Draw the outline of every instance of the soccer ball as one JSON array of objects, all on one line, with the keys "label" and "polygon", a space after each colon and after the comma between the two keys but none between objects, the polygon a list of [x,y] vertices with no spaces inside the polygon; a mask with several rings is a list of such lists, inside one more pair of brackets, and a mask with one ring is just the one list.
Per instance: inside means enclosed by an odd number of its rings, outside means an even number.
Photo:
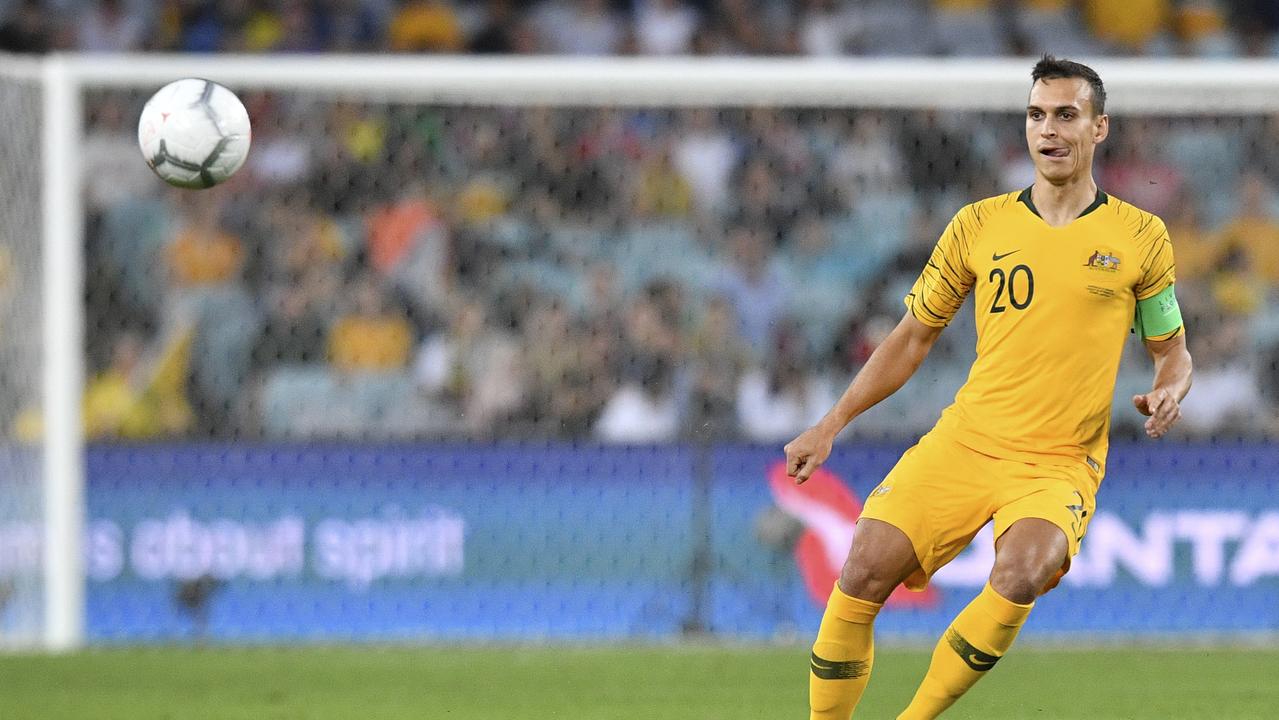
[{"label": "soccer ball", "polygon": [[224,86],[204,79],[188,78],[172,82],[158,90],[143,107],[138,128],[139,145],[146,162],[157,175],[171,185],[186,188],[208,188],[226,180],[242,166],[248,154],[251,131],[247,111],[237,96]]}]

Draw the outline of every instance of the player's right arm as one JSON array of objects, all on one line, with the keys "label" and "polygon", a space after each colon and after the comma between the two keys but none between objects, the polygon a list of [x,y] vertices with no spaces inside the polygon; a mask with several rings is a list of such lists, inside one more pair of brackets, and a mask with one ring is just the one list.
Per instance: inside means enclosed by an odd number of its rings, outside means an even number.
[{"label": "player's right arm", "polygon": [[1147,436],[1156,439],[1164,435],[1181,417],[1180,403],[1189,391],[1192,381],[1193,363],[1186,346],[1185,329],[1175,291],[1175,264],[1172,244],[1165,225],[1157,216],[1150,215],[1137,238],[1144,255],[1143,276],[1134,291],[1137,299],[1137,307],[1134,324],[1154,362],[1155,376],[1151,392],[1133,396],[1133,403],[1137,410],[1150,418],[1144,423]]},{"label": "player's right arm", "polygon": [[931,349],[944,327],[927,325],[914,317],[908,310],[897,326],[876,349],[831,410],[816,424],[785,446],[788,475],[795,478],[797,484],[805,481],[829,457],[835,437],[856,417],[900,388],[916,371]]},{"label": "player's right arm", "polygon": [[900,388],[916,371],[945,327],[963,303],[975,280],[968,262],[968,254],[981,223],[981,214],[970,204],[958,212],[941,235],[926,265],[905,300],[908,310],[897,326],[877,348],[832,409],[816,424],[785,446],[788,474],[801,484],[828,458],[835,438],[853,419]]}]

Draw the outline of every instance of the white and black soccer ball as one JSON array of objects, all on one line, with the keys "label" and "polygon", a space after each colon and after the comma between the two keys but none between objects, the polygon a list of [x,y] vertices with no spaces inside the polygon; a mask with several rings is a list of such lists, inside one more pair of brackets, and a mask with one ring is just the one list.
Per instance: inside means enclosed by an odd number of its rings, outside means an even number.
[{"label": "white and black soccer ball", "polygon": [[157,175],[171,185],[187,188],[208,188],[226,180],[242,166],[249,150],[251,133],[248,113],[239,98],[224,86],[204,79],[188,78],[172,82],[159,89],[143,107],[138,128],[139,145],[146,162]]}]

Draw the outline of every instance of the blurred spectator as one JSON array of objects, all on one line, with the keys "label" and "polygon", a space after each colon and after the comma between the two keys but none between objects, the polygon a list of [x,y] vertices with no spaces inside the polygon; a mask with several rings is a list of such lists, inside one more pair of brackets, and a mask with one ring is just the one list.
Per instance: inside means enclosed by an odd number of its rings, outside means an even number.
[{"label": "blurred spectator", "polygon": [[351,102],[339,102],[331,105],[329,125],[340,146],[351,159],[357,162],[370,163],[387,157],[386,128],[385,117],[371,108],[363,107]]},{"label": "blurred spectator", "polygon": [[1236,35],[1231,32],[1227,24],[1227,9],[1220,0],[1182,0],[1176,6],[1174,18],[1174,27],[1179,41],[1185,54],[1201,57],[1233,57],[1240,53],[1241,47]]},{"label": "blurred spectator", "polygon": [[402,310],[396,308],[375,275],[365,273],[357,278],[350,290],[349,308],[333,324],[328,337],[328,357],[332,367],[345,374],[378,373],[405,369],[408,365],[414,340],[414,331]]},{"label": "blurred spectator", "polygon": [[670,360],[654,356],[643,363],[634,379],[625,381],[608,400],[594,429],[595,435],[600,441],[618,443],[637,443],[668,442],[676,439],[680,427],[679,404],[674,391],[674,373]]},{"label": "blurred spectator", "polygon": [[789,319],[771,332],[770,352],[764,366],[747,372],[741,377],[737,394],[737,414],[743,432],[747,438],[760,442],[776,442],[789,440],[821,418],[834,402],[834,398],[819,378],[809,372],[809,358],[797,319]]},{"label": "blurred spectator", "polygon": [[896,323],[892,317],[882,312],[861,312],[848,317],[832,343],[830,368],[838,384],[847,384],[868,360],[874,351],[893,329]]},{"label": "blurred spectator", "polygon": [[1198,195],[1184,188],[1172,206],[1171,213],[1164,218],[1174,250],[1178,288],[1202,281],[1215,271],[1223,248],[1220,235],[1206,230]]},{"label": "blurred spectator", "polygon": [[287,107],[276,95],[262,93],[248,93],[243,96],[250,117],[272,117],[277,120],[272,123],[258,123],[253,128],[252,149],[241,172],[263,185],[290,187],[303,184],[311,177],[313,168],[312,147],[306,140],[309,131],[306,108]]},{"label": "blurred spectator", "polygon": [[939,113],[932,110],[908,115],[907,120],[899,129],[906,169],[911,186],[919,197],[940,202],[950,207],[947,212],[952,213],[961,204],[972,199],[952,200],[949,196],[957,188],[972,188],[993,185],[988,179],[996,158],[979,156],[973,149],[974,135],[967,121],[955,113]]},{"label": "blurred spectator", "polygon": [[209,195],[197,196],[192,194],[184,205],[184,211],[171,241],[165,249],[171,287],[179,291],[229,287],[239,282],[245,261],[245,249],[242,239],[231,232],[221,223],[219,198]]},{"label": "blurred spectator", "polygon": [[779,3],[756,0],[718,0],[717,6],[728,43],[729,54],[770,55],[796,51],[791,33],[791,10],[787,3]]},{"label": "blurred spectator", "polygon": [[856,113],[851,121],[844,126],[844,134],[836,140],[836,148],[830,161],[832,178],[846,191],[858,196],[870,192],[900,191],[904,185],[903,169],[905,165],[901,150],[893,133],[893,123],[886,113],[866,110]]},{"label": "blurred spectator", "polygon": [[618,337],[609,326],[576,323],[562,303],[538,297],[528,308],[523,330],[521,364],[529,380],[528,397],[523,419],[533,433],[558,437],[580,437],[589,433],[610,393],[617,387],[616,361]]},{"label": "blurred spectator", "polygon": [[1182,190],[1184,178],[1180,171],[1167,157],[1166,153],[1159,152],[1158,131],[1153,125],[1156,121],[1140,118],[1124,121],[1121,132],[1113,133],[1099,181],[1106,191],[1142,209],[1163,217],[1173,211],[1174,205]]},{"label": "blurred spectator", "polygon": [[1173,0],[1084,0],[1085,16],[1092,34],[1101,41],[1113,52],[1121,54],[1148,54],[1169,55],[1172,49],[1171,26],[1173,19]]},{"label": "blurred spectator", "polygon": [[523,10],[518,8],[515,0],[488,0],[485,5],[484,23],[471,40],[468,50],[478,54],[532,54],[538,50],[536,33],[530,26]]},{"label": "blurred spectator", "polygon": [[533,20],[546,50],[554,54],[573,55],[609,55],[618,54],[626,44],[628,28],[606,0],[545,0],[533,10]]},{"label": "blurred spectator", "polygon": [[858,41],[865,30],[865,21],[859,8],[854,3],[843,3],[838,0],[802,0],[797,30],[799,50],[806,55],[828,57],[850,54],[857,46]]},{"label": "blurred spectator", "polygon": [[1244,256],[1239,260],[1267,282],[1279,282],[1279,221],[1274,214],[1275,192],[1261,173],[1254,171],[1246,171],[1240,181],[1236,195],[1239,205],[1236,215],[1220,231],[1223,251],[1236,250]]},{"label": "blurred spectator", "polygon": [[458,303],[445,330],[429,335],[417,350],[414,374],[419,387],[451,409],[453,415],[460,419],[460,428],[469,434],[485,436],[492,432],[497,421],[509,418],[524,401],[519,342],[509,332],[492,326],[484,302],[471,298]]},{"label": "blurred spectator", "polygon": [[1279,55],[1279,4],[1269,0],[1240,0],[1235,4],[1236,11],[1235,15],[1246,51],[1251,55]]},{"label": "blurred spectator", "polygon": [[455,9],[449,0],[411,0],[402,5],[391,20],[388,30],[388,41],[390,50],[400,52],[432,52],[453,53],[463,49],[466,41],[462,26]]},{"label": "blurred spectator", "polygon": [[689,110],[685,118],[685,126],[679,133],[673,153],[673,159],[676,166],[689,183],[695,201],[702,212],[709,214],[719,213],[728,206],[730,194],[730,180],[739,155],[738,148],[722,123],[716,121],[716,113],[708,109]]},{"label": "blurred spectator", "polygon": [[622,113],[615,109],[593,109],[586,116],[578,115],[579,123],[566,123],[564,114],[545,109],[533,110],[527,121],[528,145],[519,152],[516,160],[526,180],[526,195],[535,203],[549,203],[537,208],[541,213],[536,220],[546,228],[579,222],[593,223],[606,221],[608,215],[616,212],[615,201],[620,197],[619,186],[627,178],[626,167],[640,154],[642,145],[634,130],[624,123]]},{"label": "blurred spectator", "polygon": [[329,47],[325,49],[337,52],[370,52],[380,49],[385,21],[384,14],[389,4],[385,2],[370,2],[366,0],[329,0],[321,6]]},{"label": "blurred spectator", "polygon": [[778,245],[786,227],[793,219],[798,207],[793,204],[794,194],[783,177],[784,171],[775,160],[758,153],[746,159],[735,175],[732,188],[730,217],[733,223],[740,226],[748,226],[758,230],[769,246]]},{"label": "blurred spectator", "polygon": [[1279,112],[1267,114],[1246,125],[1246,144],[1249,167],[1264,173],[1271,187],[1279,187]]},{"label": "blurred spectator", "polygon": [[1264,301],[1266,296],[1266,287],[1259,277],[1250,257],[1244,248],[1232,243],[1226,245],[1218,258],[1216,269],[1211,278],[1209,288],[1211,301],[1219,307],[1219,314],[1249,316],[1256,312]]},{"label": "blurred spectator", "polygon": [[325,49],[328,40],[321,36],[320,20],[313,5],[303,0],[279,0],[274,7],[259,8],[250,14],[241,32],[241,50],[249,52],[285,52],[294,53],[317,52]]},{"label": "blurred spectator", "polygon": [[1007,53],[1005,19],[997,13],[996,0],[931,0],[937,48],[944,54],[966,56],[1001,55]]},{"label": "blurred spectator", "polygon": [[802,319],[802,333],[808,352],[817,352],[830,346],[840,322],[858,306],[857,292],[851,279],[856,276],[855,265],[860,261],[856,254],[834,246],[829,225],[813,213],[804,217],[796,223],[786,250],[777,257],[776,264],[780,271],[778,281],[788,290],[786,312]]},{"label": "blurred spectator", "polygon": [[346,253],[336,223],[320,214],[280,204],[270,225],[272,240],[267,246],[267,276],[261,292],[265,307],[265,321],[253,355],[261,365],[318,363],[324,361],[329,325],[336,313],[343,288],[341,264]]},{"label": "blurred spectator", "polygon": [[53,49],[55,29],[53,14],[46,9],[44,0],[21,0],[17,9],[11,12],[7,21],[0,25],[0,51],[18,53],[44,53]]},{"label": "blurred spectator", "polygon": [[584,280],[576,285],[579,293],[574,299],[574,310],[592,327],[599,328],[615,337],[621,337],[621,318],[619,281],[617,269],[610,263],[597,261],[592,263],[584,274]]},{"label": "blurred spectator", "polygon": [[447,304],[452,289],[449,232],[436,206],[427,195],[426,188],[419,183],[410,183],[392,202],[375,207],[367,218],[367,241],[370,266],[407,294],[418,310],[438,311]]},{"label": "blurred spectator", "polygon": [[649,282],[643,291],[656,310],[662,324],[675,340],[669,347],[672,354],[681,353],[683,330],[689,320],[686,304],[686,294],[683,286],[674,278],[660,277]]},{"label": "blurred spectator", "polygon": [[178,2],[164,7],[161,23],[162,29],[160,37],[171,35],[164,26],[176,26],[177,40],[177,50],[188,52],[215,52],[232,49],[232,38],[244,19],[242,13],[247,13],[247,7],[226,7],[213,0],[196,0],[188,3]]},{"label": "blurred spectator", "polygon": [[771,260],[770,253],[771,243],[758,228],[739,224],[730,231],[725,243],[726,264],[714,289],[727,298],[737,314],[739,331],[746,342],[758,353],[765,347],[774,325],[782,313],[786,303],[787,287],[781,272]]},{"label": "blurred spectator", "polygon": [[90,439],[108,438],[142,440],[183,434],[190,429],[194,416],[186,395],[185,385],[188,377],[193,335],[192,329],[183,327],[162,338],[154,348],[148,349],[139,334],[125,331],[118,334],[113,345],[110,365],[87,382],[84,398],[85,435]]},{"label": "blurred spectator", "polygon": [[79,50],[90,52],[126,52],[140,50],[145,42],[148,29],[142,15],[128,10],[120,0],[97,0],[89,10],[78,13],[77,28],[77,46]]},{"label": "blurred spectator", "polygon": [[630,173],[629,168],[644,156],[644,142],[636,127],[630,123],[628,115],[619,108],[606,107],[595,110],[588,114],[586,122],[580,123],[568,149],[572,157],[569,184],[574,196],[564,206],[583,212],[590,220],[602,220],[613,214],[618,208],[623,187]]},{"label": "blurred spectator", "polygon": [[528,418],[535,425],[545,423],[553,417],[552,405],[559,388],[580,360],[579,338],[574,336],[571,317],[562,303],[534,298],[535,305],[521,308],[525,317],[521,341],[523,361],[530,380]]},{"label": "blurred spectator", "polygon": [[[763,191],[766,187],[754,173],[768,173],[773,176],[774,194],[768,201],[769,209],[759,214],[763,218],[770,218],[776,225],[775,231],[781,231],[805,205],[812,207],[822,206],[832,193],[824,177],[820,175],[821,167],[810,140],[793,115],[794,110],[778,108],[752,108],[746,112],[745,143],[754,150],[747,158],[747,162],[739,177],[742,192]],[[740,201],[742,205],[762,198],[748,198]],[[738,207],[738,215],[745,215],[744,208]]]},{"label": "blurred spectator", "polygon": [[239,424],[231,419],[247,396],[242,392],[252,364],[253,348],[261,331],[261,319],[255,302],[244,279],[244,270],[252,252],[240,234],[224,223],[225,204],[230,199],[227,193],[184,193],[176,232],[164,250],[169,272],[169,291],[162,307],[156,308],[163,323],[191,319],[196,330],[192,351],[192,401],[196,405],[198,427],[212,434],[233,434]]},{"label": "blurred spectator", "polygon": [[1078,4],[1073,0],[1015,0],[1013,7],[1015,31],[1013,41],[1017,54],[1030,55],[1045,52],[1060,57],[1079,57],[1096,54],[1096,44],[1088,35],[1078,14]]},{"label": "blurred spectator", "polygon": [[658,280],[650,283],[632,299],[625,312],[623,330],[623,360],[622,375],[624,379],[635,380],[640,373],[651,371],[657,359],[672,360],[680,359],[685,351],[681,324],[684,314],[682,291],[677,284],[664,280]]},{"label": "blurred spectator", "polygon": [[150,34],[145,44],[145,50],[163,52],[176,52],[182,49],[182,40],[185,30],[184,26],[187,10],[184,6],[184,0],[160,0],[152,7]]},{"label": "blurred spectator", "polygon": [[927,0],[863,0],[856,4],[865,23],[865,30],[861,33],[857,48],[858,54],[902,56],[925,55],[935,52],[929,6]]},{"label": "blurred spectator", "polygon": [[[313,169],[306,189],[318,206],[340,214],[364,213],[376,202],[384,201],[390,193],[384,188],[391,180],[377,162],[388,155],[385,139],[386,128],[384,119],[370,109],[348,102],[337,101],[324,108],[325,122],[322,131],[308,130],[308,135],[321,131],[327,140],[319,145],[312,144],[309,152]],[[263,104],[277,112],[274,104],[264,100]],[[268,137],[266,143],[274,143],[274,138]]]},{"label": "blurred spectator", "polygon": [[487,226],[506,213],[508,207],[510,190],[503,182],[501,178],[486,174],[478,173],[459,189],[455,199],[455,210],[461,223],[472,226]]},{"label": "blurred spectator", "polygon": [[325,358],[327,330],[341,285],[340,277],[333,269],[323,266],[310,266],[302,269],[296,279],[268,291],[266,317],[261,337],[255,347],[254,356],[261,364],[314,363]]},{"label": "blurred spectator", "polygon": [[692,49],[692,41],[699,22],[699,14],[696,8],[683,0],[635,0],[634,7],[635,37],[638,52],[647,55],[688,55]]},{"label": "blurred spectator", "polygon": [[692,52],[693,56],[711,56],[741,54],[741,50],[732,43],[725,21],[718,13],[703,15],[691,40]]},{"label": "blurred spectator", "polygon": [[1237,351],[1248,344],[1246,317],[1228,314],[1215,321],[1196,323],[1194,332],[1187,337],[1195,362],[1195,390],[1184,399],[1181,405],[1185,430],[1195,433],[1217,432],[1251,435],[1259,429],[1271,429],[1273,420],[1261,400],[1261,389],[1255,365],[1250,354]]},{"label": "blurred spectator", "polygon": [[589,436],[591,429],[599,418],[612,393],[618,388],[620,375],[618,371],[618,337],[615,327],[597,319],[577,326],[573,333],[575,351],[548,404],[549,417],[553,418],[555,435],[572,438]]},{"label": "blurred spectator", "polygon": [[85,179],[85,199],[88,211],[96,215],[125,202],[153,196],[162,186],[145,163],[138,162],[139,156],[135,119],[130,117],[124,100],[117,96],[108,96],[91,105],[93,114],[87,127],[81,149],[82,174]]},{"label": "blurred spectator", "polygon": [[634,181],[634,210],[639,220],[658,218],[685,218],[692,212],[693,196],[691,185],[676,168],[673,158],[673,138],[663,137],[655,141],[656,148],[642,160]]},{"label": "blurred spectator", "polygon": [[735,436],[737,427],[736,405],[738,385],[751,360],[751,352],[738,334],[733,309],[725,297],[716,295],[707,301],[700,323],[694,329],[691,336],[688,364],[691,377],[686,426],[691,433],[704,438],[721,439]]}]

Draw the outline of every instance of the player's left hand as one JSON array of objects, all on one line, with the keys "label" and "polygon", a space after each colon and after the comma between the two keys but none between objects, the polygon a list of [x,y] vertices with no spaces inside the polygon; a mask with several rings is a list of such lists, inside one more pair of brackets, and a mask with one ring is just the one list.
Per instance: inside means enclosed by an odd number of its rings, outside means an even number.
[{"label": "player's left hand", "polygon": [[1149,417],[1144,426],[1147,435],[1152,438],[1158,438],[1164,435],[1181,416],[1179,403],[1173,395],[1164,389],[1156,389],[1148,393],[1135,395],[1132,400],[1134,405],[1139,412]]}]

